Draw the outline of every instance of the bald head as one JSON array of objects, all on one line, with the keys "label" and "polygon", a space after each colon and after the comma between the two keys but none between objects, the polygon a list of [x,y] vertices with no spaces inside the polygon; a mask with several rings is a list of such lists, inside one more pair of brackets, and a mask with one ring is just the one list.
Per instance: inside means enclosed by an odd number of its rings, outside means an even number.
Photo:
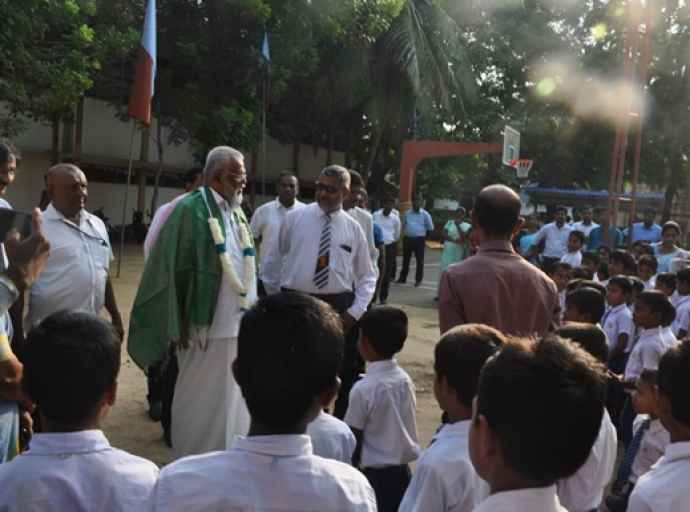
[{"label": "bald head", "polygon": [[55,209],[62,213],[66,218],[75,220],[85,205],[88,194],[86,175],[76,165],[70,164],[57,164],[49,169],[47,176],[47,189],[48,195]]},{"label": "bald head", "polygon": [[59,177],[73,175],[84,176],[84,174],[79,167],[73,164],[65,163],[60,163],[50,168],[47,173],[47,183],[55,182]]},{"label": "bald head", "polygon": [[488,236],[497,237],[510,237],[519,220],[519,216],[521,208],[521,202],[519,196],[509,187],[502,185],[491,185],[481,190],[476,199],[473,214],[478,225]]}]

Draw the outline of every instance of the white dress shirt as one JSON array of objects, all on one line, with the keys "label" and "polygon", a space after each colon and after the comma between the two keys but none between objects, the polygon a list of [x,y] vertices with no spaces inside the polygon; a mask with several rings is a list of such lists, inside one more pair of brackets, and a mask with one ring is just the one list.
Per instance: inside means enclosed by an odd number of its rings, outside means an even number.
[{"label": "white dress shirt", "polygon": [[532,245],[539,245],[544,239],[545,245],[543,253],[544,257],[553,258],[561,258],[567,251],[568,240],[572,227],[565,223],[560,229],[554,221],[543,226],[539,231]]},{"label": "white dress shirt", "polygon": [[513,491],[500,492],[491,495],[476,508],[474,512],[569,512],[560,503],[556,491],[556,485],[547,487],[522,489]]},{"label": "white dress shirt", "polygon": [[620,335],[624,333],[628,335],[628,344],[626,348],[631,346],[635,330],[632,313],[626,304],[625,303],[608,308],[602,320],[602,327],[607,336],[609,344],[609,349],[612,350],[617,344]]},{"label": "white dress shirt", "polygon": [[[663,455],[667,447],[670,443],[670,435],[659,419],[652,420],[648,429],[644,434],[641,441],[639,449],[631,467],[631,474],[629,480],[634,483],[651,469]],[[638,415],[635,419],[633,425],[633,435],[640,428],[644,420],[649,419],[649,415]]]},{"label": "white dress shirt", "polygon": [[571,224],[572,229],[584,233],[585,237],[589,237],[591,231],[599,226],[599,224],[592,222],[588,225],[585,224],[583,220],[575,223]]},{"label": "white dress shirt", "polygon": [[111,447],[102,431],[98,430],[78,431],[80,432],[36,434],[32,437],[30,449],[10,462],[0,466],[0,509],[4,512],[81,512],[106,511],[111,512],[137,512],[144,510],[157,479],[159,469],[152,462]]},{"label": "white dress shirt", "polygon": [[470,512],[489,495],[489,485],[478,476],[471,462],[469,452],[469,431],[471,422],[468,420],[444,425],[433,439],[429,447],[424,451],[416,465],[414,473],[400,506],[399,512]]},{"label": "white dress shirt", "polygon": [[399,215],[397,215],[395,210],[392,210],[388,216],[384,214],[382,208],[373,214],[373,219],[375,223],[379,225],[383,233],[384,244],[389,245],[399,240],[401,232],[401,223]]},{"label": "white dress shirt", "polygon": [[348,464],[352,464],[352,458],[356,445],[356,440],[353,433],[346,423],[331,415],[321,411],[317,418],[310,423],[307,428],[307,433],[311,439],[314,454],[326,458],[337,460]]},{"label": "white dress shirt", "polygon": [[561,262],[570,264],[574,268],[580,267],[582,262],[582,252],[579,250],[572,252],[566,252],[561,258]]},{"label": "white dress shirt", "polygon": [[612,477],[617,458],[617,433],[608,413],[605,408],[599,433],[588,458],[583,466],[572,476],[557,482],[558,497],[562,505],[570,512],[588,512],[599,508],[606,488]]},{"label": "white dress shirt", "polygon": [[50,243],[50,254],[43,270],[31,288],[27,322],[28,326],[32,327],[51,314],[64,309],[80,310],[98,315],[105,304],[105,293],[112,253],[107,230],[102,220],[84,210],[80,212],[78,225],[67,219],[50,203],[43,215],[43,233]]},{"label": "white dress shirt", "polygon": [[177,197],[171,201],[160,206],[156,211],[149,225],[143,246],[145,260],[148,257],[159,235],[161,230],[179,202],[186,197],[190,193],[185,193]]},{"label": "white dress shirt", "polygon": [[230,450],[188,457],[173,463],[163,469],[153,494],[149,510],[153,512],[251,511],[262,512],[310,512],[337,511],[376,512],[376,500],[374,492],[363,474],[347,464],[313,455],[310,438],[306,435],[265,435],[237,439]]},{"label": "white dress shirt", "polygon": [[628,505],[628,512],[678,512],[690,510],[690,488],[688,484],[690,480],[690,441],[668,444],[664,455],[652,469],[649,473],[642,477],[634,489]]},{"label": "white dress shirt", "polygon": [[374,225],[373,216],[368,211],[356,206],[346,211],[352,218],[356,220],[362,229],[365,235],[370,255],[374,269],[377,271],[377,264],[379,252],[375,245],[373,223]]},{"label": "white dress shirt", "polygon": [[347,311],[355,320],[359,320],[366,310],[374,294],[377,279],[375,270],[371,260],[365,236],[359,224],[349,215],[342,210],[331,213],[331,241],[329,259],[329,277],[327,286],[320,290],[314,283],[320,239],[326,213],[321,209],[316,202],[289,213],[286,217],[280,232],[280,251],[284,258],[281,287],[292,289],[310,294],[336,294],[355,291],[355,301]]},{"label": "white dress shirt", "polygon": [[679,295],[675,305],[676,309],[676,318],[672,324],[672,328],[674,335],[678,336],[681,330],[685,331],[686,333],[690,333],[690,295]]},{"label": "white dress shirt", "polygon": [[259,276],[268,294],[277,294],[280,290],[280,279],[283,260],[279,248],[279,237],[282,224],[288,212],[298,209],[305,205],[297,199],[290,208],[286,208],[279,199],[275,200],[265,204],[256,209],[251,219],[251,228],[255,238],[261,240],[260,249]]},{"label": "white dress shirt", "polygon": [[361,463],[362,468],[373,468],[407,464],[417,459],[420,452],[416,421],[416,398],[414,385],[410,377],[398,364],[395,359],[368,363],[367,374],[351,388],[348,407],[344,420],[350,427],[363,431]]},{"label": "white dress shirt", "polygon": [[638,338],[631,351],[630,356],[626,365],[624,377],[626,381],[634,382],[641,375],[643,370],[657,370],[661,357],[666,351],[677,343],[676,337],[670,338],[666,336],[662,327],[641,330]]},{"label": "white dress shirt", "polygon": [[649,280],[644,282],[644,287],[645,291],[649,291],[657,289],[656,288],[656,275],[653,275]]}]

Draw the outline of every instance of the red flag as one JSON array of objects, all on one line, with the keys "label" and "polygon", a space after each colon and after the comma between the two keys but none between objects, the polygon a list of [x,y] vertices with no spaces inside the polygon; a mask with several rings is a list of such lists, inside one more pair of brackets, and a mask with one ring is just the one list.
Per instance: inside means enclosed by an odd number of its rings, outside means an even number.
[{"label": "red flag", "polygon": [[156,5],[155,0],[148,0],[143,34],[138,54],[135,70],[135,78],[131,89],[128,110],[130,116],[148,125],[151,119],[151,102],[154,95],[156,68]]}]

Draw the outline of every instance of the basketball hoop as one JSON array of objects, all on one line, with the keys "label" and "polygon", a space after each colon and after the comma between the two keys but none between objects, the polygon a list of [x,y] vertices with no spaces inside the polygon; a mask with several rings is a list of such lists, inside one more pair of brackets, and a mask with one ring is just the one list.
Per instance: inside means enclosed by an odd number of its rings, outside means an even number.
[{"label": "basketball hoop", "polygon": [[516,169],[516,174],[519,179],[527,179],[534,162],[533,160],[525,159],[521,159],[519,160],[511,160],[509,164],[512,167]]}]

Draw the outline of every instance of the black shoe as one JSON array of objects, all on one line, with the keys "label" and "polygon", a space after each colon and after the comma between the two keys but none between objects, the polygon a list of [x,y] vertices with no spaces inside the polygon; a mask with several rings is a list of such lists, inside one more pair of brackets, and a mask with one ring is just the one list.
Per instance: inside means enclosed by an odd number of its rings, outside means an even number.
[{"label": "black shoe", "polygon": [[152,401],[149,405],[149,409],[148,414],[151,419],[156,422],[161,420],[163,407],[161,401]]},{"label": "black shoe", "polygon": [[627,508],[629,497],[625,495],[612,494],[606,497],[605,502],[607,509],[611,512],[626,512]]},{"label": "black shoe", "polygon": [[381,299],[379,303],[381,305],[385,305],[387,304],[387,300],[385,299]]},{"label": "black shoe", "polygon": [[168,447],[172,448],[171,430],[169,427],[168,429],[164,429],[164,439],[165,443]]},{"label": "black shoe", "polygon": [[419,287],[421,285],[422,281],[417,281],[414,286],[417,287]]},{"label": "black shoe", "polygon": [[395,281],[395,283],[400,284],[405,284],[406,282],[405,280],[401,280],[399,279]]}]

